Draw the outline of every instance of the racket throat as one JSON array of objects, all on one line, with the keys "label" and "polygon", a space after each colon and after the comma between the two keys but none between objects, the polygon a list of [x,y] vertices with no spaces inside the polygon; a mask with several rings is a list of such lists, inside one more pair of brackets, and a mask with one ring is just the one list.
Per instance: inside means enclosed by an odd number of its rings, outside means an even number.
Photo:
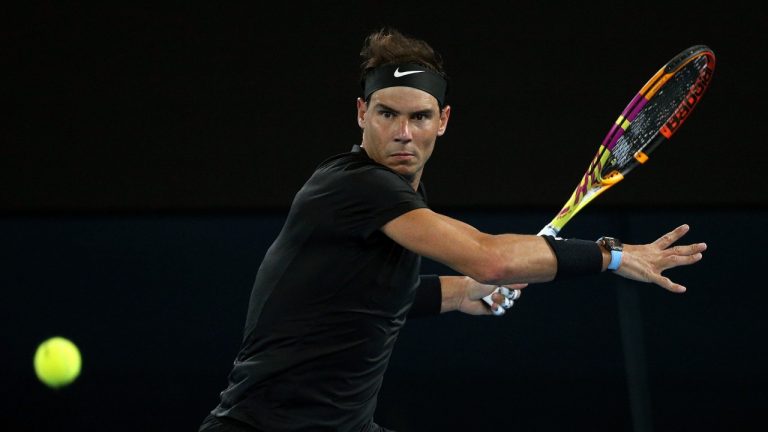
[{"label": "racket throat", "polygon": [[[617,183],[622,180],[623,180],[624,176],[622,173],[617,170],[614,170],[601,177],[601,183],[606,186],[611,186]],[[647,160],[647,155],[646,158]]]}]

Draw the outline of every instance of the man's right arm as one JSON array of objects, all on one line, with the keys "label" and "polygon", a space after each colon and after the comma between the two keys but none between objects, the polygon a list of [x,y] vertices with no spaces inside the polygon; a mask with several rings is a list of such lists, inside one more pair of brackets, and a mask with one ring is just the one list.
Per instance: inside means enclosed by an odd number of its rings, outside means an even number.
[{"label": "man's right arm", "polygon": [[[429,209],[423,208],[410,211],[390,221],[381,228],[384,233],[407,249],[446,265],[458,272],[485,284],[504,285],[516,283],[543,282],[553,280],[560,266],[554,251],[543,237],[535,235],[508,234],[494,235],[484,233],[461,221],[436,213]],[[687,225],[682,225],[651,243],[642,245],[625,244],[622,262],[616,273],[624,277],[638,281],[654,283],[672,292],[684,292],[686,288],[661,275],[662,271],[679,266],[692,264],[700,260],[706,247],[705,243],[680,246],[672,245],[690,230]],[[600,248],[603,255],[602,271],[607,268],[608,252]]]},{"label": "man's right arm", "polygon": [[394,219],[383,226],[381,231],[404,247],[418,254],[444,264],[458,272],[482,283],[499,285],[515,283],[542,282],[551,280],[555,277],[557,266],[556,256],[541,236],[512,234],[492,235],[484,233],[461,221],[436,213],[429,209],[423,208],[410,211]]}]

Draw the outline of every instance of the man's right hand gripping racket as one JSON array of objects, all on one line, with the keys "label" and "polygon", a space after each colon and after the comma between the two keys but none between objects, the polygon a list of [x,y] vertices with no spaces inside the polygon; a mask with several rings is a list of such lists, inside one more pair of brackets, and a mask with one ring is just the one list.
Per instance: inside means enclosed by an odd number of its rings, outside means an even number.
[{"label": "man's right hand gripping racket", "polygon": [[[623,179],[628,172],[649,159],[649,154],[660,145],[669,140],[685,121],[699,102],[711,82],[715,66],[715,55],[711,49],[703,45],[696,45],[686,49],[674,57],[653,76],[630,102],[612,126],[574,192],[558,214],[537,235],[556,236],[576,214],[596,197]],[[493,313],[500,316],[512,303],[507,301],[504,308],[500,307]],[[483,299],[490,307],[493,303],[490,295]]]}]

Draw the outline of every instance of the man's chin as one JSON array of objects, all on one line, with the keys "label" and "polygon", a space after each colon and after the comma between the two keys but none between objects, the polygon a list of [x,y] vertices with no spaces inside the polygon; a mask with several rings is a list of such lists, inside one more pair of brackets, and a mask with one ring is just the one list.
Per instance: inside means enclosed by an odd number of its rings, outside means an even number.
[{"label": "man's chin", "polygon": [[405,165],[390,165],[389,168],[393,171],[403,176],[412,177],[414,174],[414,170],[411,166]]},{"label": "man's chin", "polygon": [[411,167],[397,166],[395,167],[390,167],[393,171],[405,178],[409,181],[412,181],[415,177],[416,173]]}]

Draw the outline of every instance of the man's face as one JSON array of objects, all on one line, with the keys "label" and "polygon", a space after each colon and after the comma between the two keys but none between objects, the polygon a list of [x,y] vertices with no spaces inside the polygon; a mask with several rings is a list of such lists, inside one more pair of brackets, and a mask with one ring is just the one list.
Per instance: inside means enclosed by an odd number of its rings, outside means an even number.
[{"label": "man's face", "polygon": [[357,102],[358,125],[363,129],[362,146],[373,160],[410,179],[414,188],[418,185],[424,166],[432,153],[437,137],[443,135],[446,129],[450,112],[449,105],[440,111],[436,99],[428,93],[411,87],[388,87],[372,93],[368,106],[359,98]]}]

